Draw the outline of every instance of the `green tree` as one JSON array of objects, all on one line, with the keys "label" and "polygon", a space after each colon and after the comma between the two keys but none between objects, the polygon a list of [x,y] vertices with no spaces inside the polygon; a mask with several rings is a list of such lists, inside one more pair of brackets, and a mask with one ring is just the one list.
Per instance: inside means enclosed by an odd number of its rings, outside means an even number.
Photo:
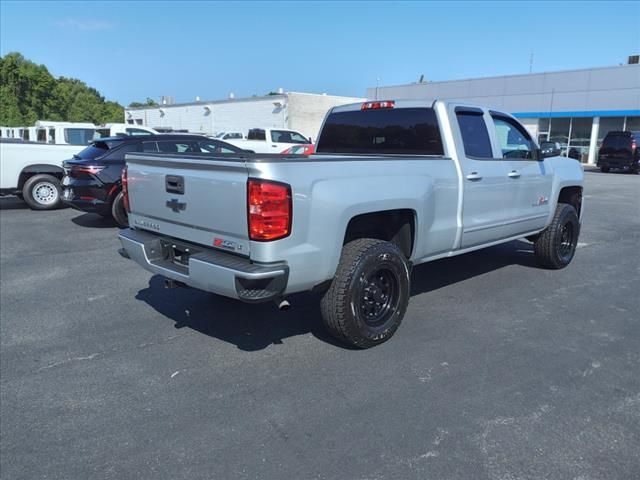
[{"label": "green tree", "polygon": [[96,89],[90,87],[80,80],[62,77],[58,78],[53,77],[44,65],[38,65],[26,59],[20,53],[10,53],[0,58],[0,124],[7,126],[33,125],[37,120],[47,120],[100,123],[115,122],[123,122],[124,108],[116,102],[105,100]]}]

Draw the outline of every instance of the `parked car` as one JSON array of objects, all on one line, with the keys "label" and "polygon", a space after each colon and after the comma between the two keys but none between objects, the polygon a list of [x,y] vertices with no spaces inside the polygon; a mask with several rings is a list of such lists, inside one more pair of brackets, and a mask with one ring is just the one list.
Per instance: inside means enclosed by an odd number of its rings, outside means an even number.
[{"label": "parked car", "polygon": [[281,153],[291,155],[312,155],[315,151],[315,146],[312,144],[308,144],[306,145],[295,145],[286,149]]},{"label": "parked car", "polygon": [[603,173],[609,172],[611,168],[623,169],[635,173],[640,172],[640,153],[638,146],[640,143],[640,131],[615,131],[608,132],[603,141],[598,154],[597,165]]},{"label": "parked car", "polygon": [[301,144],[308,144],[313,143],[310,139],[298,132],[291,130],[283,129],[256,128],[249,130],[247,135],[247,139],[229,139],[228,142],[240,148],[257,153],[268,153],[279,154],[284,150],[294,145]]},{"label": "parked car", "polygon": [[138,135],[152,135],[161,133],[151,128],[139,125],[133,125],[122,123],[109,123],[96,127],[94,139],[110,137],[121,135],[137,136]]},{"label": "parked car", "polygon": [[371,101],[332,108],[326,118],[313,155],[303,160],[284,156],[259,156],[244,159],[215,157],[196,160],[175,155],[129,154],[123,177],[131,227],[120,232],[121,254],[153,273],[166,277],[166,286],[186,285],[247,302],[276,301],[281,308],[288,307],[287,295],[307,291],[324,292],[320,308],[326,328],[339,339],[359,348],[372,347],[390,338],[399,326],[409,303],[411,266],[525,237],[533,241],[535,254],[543,266],[553,269],[566,267],[574,256],[579,235],[584,172],[579,164],[558,156],[545,158],[525,128],[511,115],[477,107],[441,101]]},{"label": "parked car", "polygon": [[127,153],[134,152],[196,154],[202,153],[219,154],[240,154],[242,150],[228,143],[198,135],[177,134],[159,134],[140,136],[122,136],[103,138],[96,141],[63,164],[65,175],[62,183],[64,188],[63,199],[64,203],[78,210],[114,218],[120,227],[127,226],[127,213],[123,204],[123,196],[121,192],[121,175]]},{"label": "parked car", "polygon": [[19,138],[1,138],[0,143],[0,195],[16,195],[26,203],[32,210],[46,210],[58,208],[62,205],[61,198],[61,182],[63,174],[62,162],[81,150],[81,146],[26,142]]}]

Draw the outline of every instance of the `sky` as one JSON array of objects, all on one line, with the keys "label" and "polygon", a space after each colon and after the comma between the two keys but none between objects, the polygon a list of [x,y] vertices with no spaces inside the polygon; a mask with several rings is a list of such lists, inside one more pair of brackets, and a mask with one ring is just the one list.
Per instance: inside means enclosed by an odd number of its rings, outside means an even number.
[{"label": "sky", "polygon": [[528,73],[533,52],[533,72],[615,65],[626,62],[628,55],[640,53],[640,2],[330,2],[204,2],[122,1],[102,2],[14,1],[0,0],[0,55],[16,51],[38,64],[44,64],[53,75],[79,78],[111,100],[125,104],[170,94],[179,102],[227,98],[232,91],[237,98],[263,94],[278,90],[365,97],[367,87],[412,83],[424,74],[426,81],[434,81]]}]

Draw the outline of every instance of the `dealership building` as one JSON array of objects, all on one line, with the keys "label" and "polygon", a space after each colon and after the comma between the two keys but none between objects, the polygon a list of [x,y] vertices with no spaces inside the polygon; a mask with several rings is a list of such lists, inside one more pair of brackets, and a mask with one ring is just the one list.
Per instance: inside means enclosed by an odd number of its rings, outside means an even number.
[{"label": "dealership building", "polygon": [[563,154],[591,164],[595,163],[598,149],[607,131],[640,130],[640,65],[630,56],[630,64],[617,66],[460,80],[425,82],[403,85],[372,87],[367,90],[367,98],[374,99],[447,99],[491,107],[511,113],[521,121],[538,141],[552,141],[561,143]]}]

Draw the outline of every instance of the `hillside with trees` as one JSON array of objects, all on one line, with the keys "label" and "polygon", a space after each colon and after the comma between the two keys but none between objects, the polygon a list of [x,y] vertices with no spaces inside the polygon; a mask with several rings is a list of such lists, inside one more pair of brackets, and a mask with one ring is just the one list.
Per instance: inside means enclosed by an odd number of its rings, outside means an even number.
[{"label": "hillside with trees", "polygon": [[78,79],[52,76],[44,65],[38,65],[26,59],[20,53],[10,53],[0,58],[0,125],[11,127],[33,125],[38,120],[102,123],[114,122],[121,123],[124,118],[124,109],[118,102],[108,101],[95,89],[90,87]]}]

